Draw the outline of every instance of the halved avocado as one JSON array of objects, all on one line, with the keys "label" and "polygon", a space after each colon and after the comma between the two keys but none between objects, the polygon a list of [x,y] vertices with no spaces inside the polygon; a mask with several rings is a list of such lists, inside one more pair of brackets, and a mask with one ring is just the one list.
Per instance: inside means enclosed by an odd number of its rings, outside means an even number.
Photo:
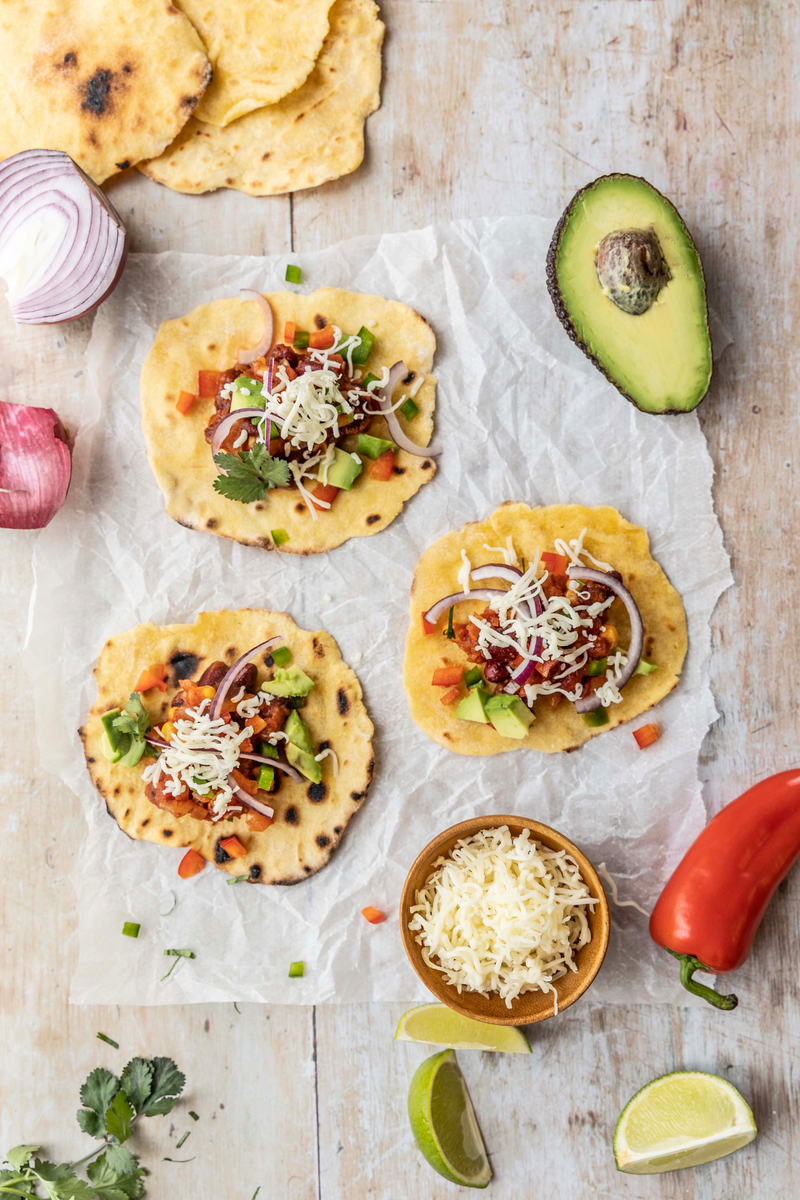
[{"label": "halved avocado", "polygon": [[645,413],[679,413],[694,410],[707,393],[713,368],[703,270],[693,240],[675,207],[648,182],[632,175],[615,174],[601,177],[579,191],[567,207],[555,231],[547,257],[547,286],[557,314],[570,337],[625,397]]}]

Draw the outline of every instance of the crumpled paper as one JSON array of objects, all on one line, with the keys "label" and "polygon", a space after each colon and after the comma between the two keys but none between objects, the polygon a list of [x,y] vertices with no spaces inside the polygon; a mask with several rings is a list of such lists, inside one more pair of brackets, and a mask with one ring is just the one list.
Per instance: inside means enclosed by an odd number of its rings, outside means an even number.
[{"label": "crumpled paper", "polygon": [[[146,460],[139,415],[139,374],[159,322],[246,286],[268,291],[282,287],[287,257],[245,258],[178,254],[132,255],[120,285],[98,312],[88,353],[90,383],[77,441],[73,486],[68,505],[38,540],[27,660],[36,695],[41,761],[78,793],[86,810],[87,836],[74,869],[81,952],[71,991],[72,1002],[144,1004],[238,1000],[291,1003],[426,999],[402,949],[397,913],[402,882],[417,853],[437,831],[473,814],[511,811],[548,822],[576,841],[596,863],[606,861],[624,896],[650,909],[665,880],[706,819],[697,770],[700,743],[717,714],[708,681],[711,612],[731,577],[711,499],[712,464],[695,415],[661,418],[640,414],[591,368],[559,327],[544,285],[544,259],[553,224],[538,217],[447,223],[411,233],[354,239],[320,252],[290,255],[303,268],[303,288],[336,285],[397,298],[419,310],[436,329],[438,389],[435,440],[444,447],[438,472],[388,530],[307,560],[243,547],[172,523]],[[359,676],[375,727],[376,772],[371,792],[328,867],[295,888],[232,886],[210,866],[188,883],[177,878],[178,852],[130,840],[118,829],[88,780],[76,731],[95,696],[92,667],[106,638],[142,621],[192,621],[199,610],[245,605],[287,610],[302,627],[328,629]],[[651,534],[653,552],[685,600],[691,645],[681,683],[656,711],[665,736],[642,754],[627,725],[593,740],[577,753],[554,756],[522,752],[484,759],[458,757],[430,742],[409,718],[401,677],[410,583],[420,552],[446,530],[486,515],[505,499],[613,505]],[[672,960],[651,945],[644,916],[627,907],[614,911],[610,951],[591,994],[600,1001],[685,1001]],[[168,946],[193,949],[165,983]],[[373,928],[359,913],[368,903],[390,914],[388,922]],[[127,919],[142,923],[138,941],[120,936]],[[305,978],[288,979],[289,963],[304,960]]]}]

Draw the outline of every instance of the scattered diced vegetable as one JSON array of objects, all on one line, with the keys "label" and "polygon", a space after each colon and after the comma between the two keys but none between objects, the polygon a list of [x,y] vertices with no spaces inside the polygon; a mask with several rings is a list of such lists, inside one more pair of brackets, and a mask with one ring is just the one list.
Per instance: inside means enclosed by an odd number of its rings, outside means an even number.
[{"label": "scattered diced vegetable", "polygon": [[470,689],[483,682],[482,672],[478,666],[473,666],[464,674],[464,682],[468,689]]},{"label": "scattered diced vegetable", "polygon": [[234,382],[234,388],[247,397],[260,397],[262,388],[262,384],[255,378],[245,375],[240,375]]},{"label": "scattered diced vegetable", "polygon": [[587,726],[592,728],[604,726],[609,722],[608,712],[605,708],[601,707],[583,715],[583,719]]},{"label": "scattered diced vegetable", "polygon": [[181,1137],[176,1144],[176,1149],[180,1149],[190,1135],[190,1131],[186,1131]]},{"label": "scattered diced vegetable", "polygon": [[460,697],[461,691],[460,685],[447,692],[441,698],[441,703],[447,705],[451,704]]},{"label": "scattered diced vegetable", "polygon": [[238,858],[246,856],[247,852],[245,848],[236,836],[231,837],[220,840],[219,845],[231,858]]},{"label": "scattered diced vegetable", "polygon": [[329,325],[320,330],[312,331],[309,336],[309,347],[315,349],[328,349],[333,346],[335,339],[333,327]]},{"label": "scattered diced vegetable", "polygon": [[281,529],[271,530],[271,535],[274,543],[277,547],[289,541],[289,535],[285,530]]},{"label": "scattered diced vegetable", "polygon": [[203,869],[205,865],[205,860],[195,849],[189,849],[182,859],[178,869],[178,873],[181,878],[186,879],[193,877]]},{"label": "scattered diced vegetable", "polygon": [[302,350],[306,350],[309,345],[309,331],[296,330],[292,344],[295,349]]},{"label": "scattered diced vegetable", "polygon": [[635,675],[647,675],[654,672],[658,669],[657,665],[649,662],[643,658],[641,658],[634,672]]},{"label": "scattered diced vegetable", "polygon": [[271,656],[273,660],[274,665],[278,667],[285,667],[291,662],[292,656],[290,649],[284,646],[278,648],[271,652]]},{"label": "scattered diced vegetable", "polygon": [[368,373],[361,381],[361,387],[366,388],[371,383],[379,381],[379,377],[372,372],[368,372]]},{"label": "scattered diced vegetable", "polygon": [[570,562],[566,556],[557,554],[553,552],[543,552],[540,557],[540,561],[551,574],[561,575],[566,574]]},{"label": "scattered diced vegetable", "polygon": [[164,955],[174,957],[175,961],[165,975],[161,977],[161,981],[167,980],[177,965],[178,961],[182,958],[195,959],[195,953],[188,949],[164,949]]},{"label": "scattered diced vegetable", "polygon": [[393,475],[394,465],[394,453],[390,448],[369,465],[368,473],[371,478],[380,481],[389,481]]},{"label": "scattered diced vegetable", "polygon": [[399,407],[399,412],[409,421],[413,419],[419,412],[419,408],[413,399],[409,398]]},{"label": "scattered diced vegetable", "polygon": [[379,910],[372,906],[367,906],[361,910],[363,916],[372,924],[377,924],[381,923],[387,919],[387,916]]},{"label": "scattered diced vegetable", "polygon": [[450,605],[448,612],[448,620],[447,625],[443,633],[445,637],[451,640],[455,640],[455,634],[453,624],[454,606]]},{"label": "scattered diced vegetable", "polygon": [[292,264],[288,264],[286,268],[285,277],[285,281],[294,284],[300,284],[302,277],[302,271],[299,266]]},{"label": "scattered diced vegetable", "polygon": [[194,1111],[190,1110],[188,1114],[194,1121],[198,1121],[200,1119],[198,1114]]},{"label": "scattered diced vegetable", "polygon": [[607,658],[605,657],[600,659],[592,661],[587,669],[586,674],[591,677],[599,676],[605,673],[607,666]]},{"label": "scattered diced vegetable", "polygon": [[283,338],[285,344],[290,345],[293,343],[296,331],[296,324],[291,321],[285,322]]},{"label": "scattered diced vegetable", "polygon": [[[325,504],[331,505],[341,489],[333,485],[318,482],[310,492],[313,501],[322,501],[322,505],[316,505],[319,509]],[[324,507],[322,510],[327,511]]]},{"label": "scattered diced vegetable", "polygon": [[119,1043],[114,1040],[101,1032],[97,1032],[96,1037],[100,1040],[116,1049],[119,1049]]},{"label": "scattered diced vegetable", "polygon": [[436,629],[435,623],[428,622],[425,618],[424,612],[421,617],[423,627],[423,631],[425,635],[429,635],[434,633]]},{"label": "scattered diced vegetable", "polygon": [[361,339],[359,344],[353,349],[351,356],[352,363],[355,365],[364,365],[367,361],[371,353],[375,339],[375,335],[370,332],[366,327],[362,326],[359,331],[357,336]]},{"label": "scattered diced vegetable", "polygon": [[660,738],[661,734],[660,724],[656,722],[644,725],[633,731],[633,735],[640,749],[644,749],[651,745]]},{"label": "scattered diced vegetable", "polygon": [[206,399],[215,397],[221,376],[222,372],[214,370],[198,370],[198,396],[202,399]]},{"label": "scattered diced vegetable", "polygon": [[296,978],[303,977],[304,973],[304,962],[300,961],[296,962],[291,962],[289,970],[289,978]]},{"label": "scattered diced vegetable", "polygon": [[432,686],[452,687],[458,685],[462,682],[463,674],[463,668],[457,665],[448,665],[434,669],[432,680]]},{"label": "scattered diced vegetable", "polygon": [[145,669],[141,674],[134,690],[140,693],[157,688],[162,692],[166,692],[166,675],[167,671],[166,664],[154,664]]},{"label": "scattered diced vegetable", "polygon": [[279,758],[279,753],[276,746],[273,745],[267,741],[261,739],[260,744],[260,754],[266,757],[275,758],[275,759]]},{"label": "scattered diced vegetable", "polygon": [[122,930],[123,935],[128,937],[137,938],[141,927],[140,923],[130,922],[124,922]]},{"label": "scattered diced vegetable", "polygon": [[258,778],[258,789],[269,792],[272,788],[274,783],[274,768],[263,764],[260,768]]},{"label": "scattered diced vegetable", "polygon": [[193,394],[182,390],[176,403],[176,408],[183,416],[188,413],[197,397]]},{"label": "scattered diced vegetable", "polygon": [[396,451],[399,447],[392,441],[367,434],[358,434],[357,453],[362,457],[366,457],[377,460],[387,451]]}]

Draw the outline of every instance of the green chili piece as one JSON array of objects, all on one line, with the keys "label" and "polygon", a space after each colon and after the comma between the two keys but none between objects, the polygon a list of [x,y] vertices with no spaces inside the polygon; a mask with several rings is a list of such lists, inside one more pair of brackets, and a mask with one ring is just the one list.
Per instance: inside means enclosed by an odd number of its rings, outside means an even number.
[{"label": "green chili piece", "polygon": [[276,546],[279,546],[289,541],[289,535],[285,530],[281,529],[271,530],[271,535]]},{"label": "green chili piece", "polygon": [[296,265],[290,264],[286,266],[285,281],[294,284],[300,284],[302,277],[302,271],[300,267]]},{"label": "green chili piece", "polygon": [[293,342],[293,348],[300,350],[307,350],[309,343],[309,331],[296,330]]},{"label": "green chili piece", "polygon": [[607,670],[607,658],[605,657],[592,661],[587,669],[586,674],[591,677],[602,675]]},{"label": "green chili piece", "polygon": [[419,413],[419,408],[413,399],[409,398],[400,406],[399,411],[407,420],[411,420]]},{"label": "green chili piece", "polygon": [[291,661],[292,657],[290,649],[284,646],[273,651],[271,656],[275,665],[279,667],[286,667]]},{"label": "green chili piece", "polygon": [[123,935],[128,937],[137,938],[141,927],[140,923],[128,922],[124,922],[122,930]]},{"label": "green chili piece", "polygon": [[303,977],[304,973],[304,961],[299,961],[290,963],[289,974],[288,972],[290,978],[296,978]]},{"label": "green chili piece", "polygon": [[464,682],[467,688],[470,689],[483,682],[483,678],[480,668],[477,666],[473,666],[464,674]]},{"label": "green chili piece", "polygon": [[366,327],[362,326],[357,335],[361,341],[352,351],[350,356],[351,360],[354,365],[364,365],[367,361],[371,353],[375,339],[375,335],[370,332]]},{"label": "green chili piece", "polygon": [[583,719],[587,726],[594,728],[604,726],[609,722],[608,711],[601,707],[588,713],[582,714]]}]

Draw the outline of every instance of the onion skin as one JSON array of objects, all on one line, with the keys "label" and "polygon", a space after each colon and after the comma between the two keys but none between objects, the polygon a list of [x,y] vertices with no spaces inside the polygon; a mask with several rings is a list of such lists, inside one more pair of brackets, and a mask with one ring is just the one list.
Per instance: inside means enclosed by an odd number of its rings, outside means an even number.
[{"label": "onion skin", "polygon": [[[628,661],[617,682],[617,686],[620,691],[629,681],[635,672],[642,654],[644,642],[644,627],[638,607],[632,595],[615,576],[607,572],[581,566],[573,565],[567,569],[567,577],[571,579],[585,580],[604,585],[621,600],[627,609],[631,625],[631,636],[628,654]],[[579,698],[575,703],[576,712],[582,715],[595,710],[602,704],[595,692],[588,696]]]},{"label": "onion skin", "polygon": [[66,431],[58,415],[51,409],[0,402],[0,529],[41,529],[48,524],[64,504],[71,481],[71,454]]}]

